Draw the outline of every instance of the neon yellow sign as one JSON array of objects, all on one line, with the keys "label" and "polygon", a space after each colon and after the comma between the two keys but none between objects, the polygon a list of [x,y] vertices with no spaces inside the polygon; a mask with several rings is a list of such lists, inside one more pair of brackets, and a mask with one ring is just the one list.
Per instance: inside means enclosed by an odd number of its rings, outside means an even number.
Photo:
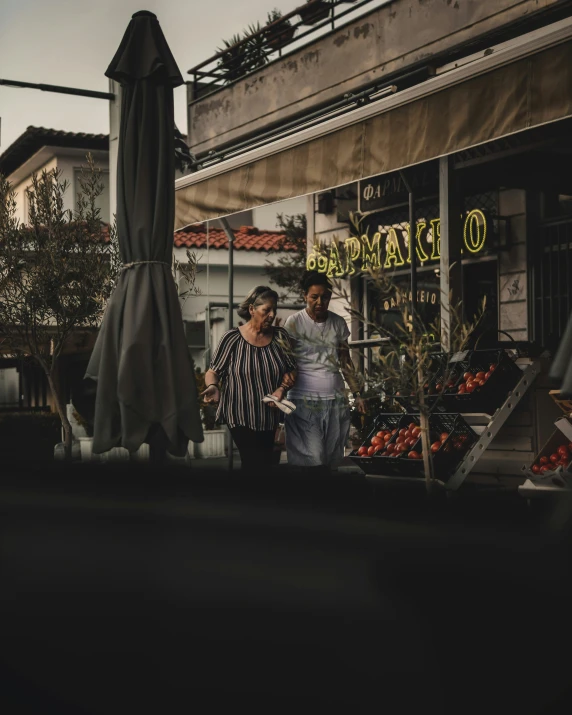
[{"label": "neon yellow sign", "polygon": [[[411,253],[414,244],[418,262],[436,261],[440,259],[440,218],[435,218],[428,223],[420,220],[416,225],[415,242],[411,241],[411,233],[409,225],[379,226],[377,231],[371,237],[365,234],[358,237],[352,236],[340,242],[334,242],[325,249],[316,245],[308,256],[306,264],[308,270],[314,270],[332,277],[351,276],[356,273],[356,262],[361,261],[361,270],[398,268],[411,263]],[[473,209],[464,217],[463,228],[463,245],[461,253],[465,250],[474,255],[484,250],[488,232],[488,219],[485,213],[479,209]]]}]

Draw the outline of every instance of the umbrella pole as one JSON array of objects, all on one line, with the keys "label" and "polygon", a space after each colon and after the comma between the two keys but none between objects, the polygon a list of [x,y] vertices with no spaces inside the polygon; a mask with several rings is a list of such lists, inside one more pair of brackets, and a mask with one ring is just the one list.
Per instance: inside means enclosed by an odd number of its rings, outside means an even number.
[{"label": "umbrella pole", "polygon": [[[227,237],[229,245],[228,278],[228,329],[231,330],[233,326],[234,292],[234,234],[226,218],[221,218],[220,223]],[[229,430],[227,435],[228,453],[228,470],[233,471],[233,441]]]}]

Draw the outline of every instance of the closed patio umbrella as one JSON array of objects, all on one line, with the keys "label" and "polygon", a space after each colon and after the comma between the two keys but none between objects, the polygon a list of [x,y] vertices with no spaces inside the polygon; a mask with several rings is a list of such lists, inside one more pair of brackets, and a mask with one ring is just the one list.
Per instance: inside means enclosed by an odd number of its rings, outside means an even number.
[{"label": "closed patio umbrella", "polygon": [[183,80],[155,15],[145,10],[134,14],[106,74],[122,85],[122,96],[117,175],[117,223],[119,247],[123,265],[115,290],[108,303],[97,341],[85,376],[97,382],[95,405],[93,451],[100,453],[121,445],[132,452],[151,439],[158,441],[174,456],[185,456],[189,439],[201,443],[203,437],[196,384],[184,332],[180,305],[171,269],[173,248],[175,156],[173,88],[182,84]]}]

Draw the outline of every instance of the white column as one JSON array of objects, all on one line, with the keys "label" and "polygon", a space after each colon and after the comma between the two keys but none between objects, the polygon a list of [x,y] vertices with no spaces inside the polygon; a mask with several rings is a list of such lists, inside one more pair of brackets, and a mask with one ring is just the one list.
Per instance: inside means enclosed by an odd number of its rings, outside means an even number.
[{"label": "white column", "polygon": [[113,222],[117,207],[117,172],[118,150],[121,109],[121,89],[120,84],[110,78],[109,83],[109,92],[115,95],[114,99],[110,100],[109,113],[110,120],[109,135],[109,189],[110,223],[114,223]]}]

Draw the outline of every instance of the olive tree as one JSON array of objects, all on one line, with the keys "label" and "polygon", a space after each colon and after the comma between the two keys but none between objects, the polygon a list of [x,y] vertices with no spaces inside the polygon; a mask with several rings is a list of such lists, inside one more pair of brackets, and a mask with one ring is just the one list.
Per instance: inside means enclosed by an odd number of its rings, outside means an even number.
[{"label": "olive tree", "polygon": [[3,353],[15,356],[28,356],[39,364],[46,377],[53,403],[61,420],[64,436],[66,457],[71,459],[72,429],[67,417],[65,401],[58,378],[61,357],[79,331],[98,327],[119,271],[119,257],[114,226],[109,227],[101,221],[97,200],[104,189],[100,172],[90,156],[80,178],[81,189],[74,212],[64,209],[64,196],[68,186],[57,169],[35,175],[27,192],[28,215],[26,224],[20,224],[16,217],[16,198],[14,190],[6,178],[0,175],[0,345]]}]

